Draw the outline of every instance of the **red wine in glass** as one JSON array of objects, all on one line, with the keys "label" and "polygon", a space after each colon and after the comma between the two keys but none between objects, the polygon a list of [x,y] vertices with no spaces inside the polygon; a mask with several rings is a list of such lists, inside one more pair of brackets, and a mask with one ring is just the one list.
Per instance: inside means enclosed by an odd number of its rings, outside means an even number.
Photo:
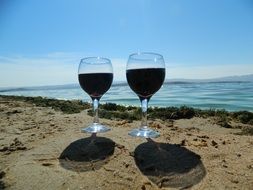
[{"label": "red wine in glass", "polygon": [[131,89],[136,93],[139,98],[141,102],[142,118],[141,126],[137,129],[133,129],[133,130],[129,132],[129,135],[134,136],[148,138],[155,138],[161,135],[157,132],[147,127],[147,115],[148,103],[152,96],[159,90],[163,83],[165,78],[165,65],[164,60],[162,55],[155,53],[149,53],[143,52],[145,53],[135,53],[130,55],[127,64],[127,68],[126,73],[127,81]]},{"label": "red wine in glass", "polygon": [[99,101],[104,94],[108,91],[112,83],[113,79],[113,72],[112,65],[110,60],[106,58],[96,57],[88,57],[83,59],[82,59],[79,65],[78,73],[78,77],[79,83],[82,89],[91,97],[92,101],[94,116],[94,118],[93,123],[88,126],[89,127],[82,128],[82,132],[86,132],[95,134],[99,132],[105,132],[111,129],[108,127],[99,123],[98,112]]},{"label": "red wine in glass", "polygon": [[109,89],[111,85],[113,78],[113,74],[111,73],[86,73],[84,74],[79,74],[79,83],[82,88],[92,99],[96,99],[100,100],[100,99]]},{"label": "red wine in glass", "polygon": [[154,94],[159,90],[162,85],[164,81],[165,75],[165,69],[163,68],[144,68],[142,69],[131,69],[127,70],[126,74],[128,83],[130,87],[139,97],[142,102],[143,99],[147,99],[149,100],[153,94]]}]

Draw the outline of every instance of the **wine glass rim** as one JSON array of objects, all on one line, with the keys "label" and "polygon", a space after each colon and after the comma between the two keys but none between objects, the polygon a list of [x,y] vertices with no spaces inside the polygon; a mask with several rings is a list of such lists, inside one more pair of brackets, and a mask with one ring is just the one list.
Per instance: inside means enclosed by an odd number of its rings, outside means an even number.
[{"label": "wine glass rim", "polygon": [[[152,52],[135,52],[137,53],[133,53],[129,55],[129,58],[137,60],[149,60],[153,59],[160,60],[160,59],[163,60],[163,56],[160,54]],[[143,55],[145,56],[148,55],[153,55],[153,58],[148,58],[138,57],[142,55]]]},{"label": "wine glass rim", "polygon": [[82,58],[80,62],[82,62],[80,63],[84,62],[88,64],[100,64],[111,63],[111,60],[107,58],[98,56],[93,56],[95,57],[88,57]]}]

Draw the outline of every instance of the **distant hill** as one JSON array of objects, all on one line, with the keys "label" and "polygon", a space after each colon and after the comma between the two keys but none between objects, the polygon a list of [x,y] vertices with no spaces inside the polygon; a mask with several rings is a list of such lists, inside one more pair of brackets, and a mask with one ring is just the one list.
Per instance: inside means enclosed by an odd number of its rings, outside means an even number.
[{"label": "distant hill", "polygon": [[171,83],[171,82],[174,83],[186,83],[203,82],[253,82],[253,74],[249,74],[251,75],[244,75],[236,76],[238,75],[232,76],[223,77],[219,78],[205,79],[185,79],[181,78],[177,79],[167,79],[166,82]]},{"label": "distant hill", "polygon": [[[183,84],[192,83],[218,83],[225,82],[229,83],[236,82],[253,82],[253,74],[249,74],[251,75],[232,76],[218,78],[208,79],[185,79],[181,78],[177,79],[166,79],[165,83]],[[0,86],[0,93],[3,92],[20,91],[39,90],[48,90],[53,89],[51,90],[62,89],[71,89],[80,88],[79,84],[77,83],[72,83],[74,84],[56,85],[41,86],[27,87],[11,87],[7,88],[5,87],[1,88]],[[114,81],[113,85],[111,86],[123,86],[128,85],[126,81]]]}]

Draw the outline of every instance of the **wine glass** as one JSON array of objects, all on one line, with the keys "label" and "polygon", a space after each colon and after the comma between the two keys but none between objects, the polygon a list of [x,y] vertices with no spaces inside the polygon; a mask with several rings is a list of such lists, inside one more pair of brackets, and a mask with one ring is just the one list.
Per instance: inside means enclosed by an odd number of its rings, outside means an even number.
[{"label": "wine glass", "polygon": [[157,132],[147,127],[147,115],[148,103],[151,97],[159,90],[163,83],[165,78],[165,63],[162,55],[155,53],[150,53],[144,52],[142,53],[135,53],[130,55],[127,63],[126,74],[127,80],[130,87],[138,96],[141,102],[142,118],[141,127],[138,129],[134,129],[128,133],[129,135],[147,138],[155,138],[161,135]]},{"label": "wine glass", "polygon": [[82,89],[91,97],[92,101],[94,115],[94,119],[92,124],[85,128],[82,128],[81,131],[84,132],[92,133],[94,135],[99,132],[106,132],[110,130],[108,127],[99,123],[98,112],[99,101],[102,96],[108,91],[112,83],[113,79],[113,70],[112,65],[110,60],[106,58],[96,57],[88,57],[81,59],[79,66],[78,73],[78,75],[79,83]]}]

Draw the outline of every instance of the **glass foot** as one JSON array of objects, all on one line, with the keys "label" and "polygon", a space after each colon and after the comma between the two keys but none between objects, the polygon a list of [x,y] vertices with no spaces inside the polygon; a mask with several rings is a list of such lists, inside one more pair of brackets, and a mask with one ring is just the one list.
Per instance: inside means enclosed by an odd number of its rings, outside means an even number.
[{"label": "glass foot", "polygon": [[111,129],[101,124],[97,123],[94,123],[89,126],[85,128],[82,128],[81,131],[87,133],[101,133],[106,132],[110,130]]},{"label": "glass foot", "polygon": [[134,129],[128,133],[131,136],[135,137],[150,138],[156,138],[160,136],[160,134],[158,132],[148,128],[140,128],[138,129]]}]

